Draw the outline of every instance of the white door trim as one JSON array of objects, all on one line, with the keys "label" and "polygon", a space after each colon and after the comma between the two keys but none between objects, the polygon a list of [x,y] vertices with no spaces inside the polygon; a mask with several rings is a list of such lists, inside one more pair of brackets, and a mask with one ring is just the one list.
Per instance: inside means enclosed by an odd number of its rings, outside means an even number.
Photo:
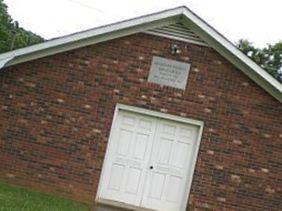
[{"label": "white door trim", "polygon": [[[185,211],[190,193],[193,177],[199,150],[201,140],[203,131],[204,123],[205,122],[189,118],[186,118],[174,115],[159,112],[150,110],[122,104],[117,104],[115,110],[112,122],[110,135],[109,136],[109,140],[107,144],[107,147],[103,163],[102,171],[100,176],[97,194],[96,195],[96,202],[100,202],[106,201],[101,198],[102,187],[104,186],[105,181],[103,180],[105,172],[105,168],[104,167],[108,160],[109,146],[111,143],[113,139],[113,135],[112,131],[114,130],[114,126],[117,118],[118,112],[121,110],[128,111],[136,113],[150,116],[178,122],[186,123],[191,125],[198,126],[199,128],[196,144],[195,151],[195,153],[192,159],[192,164],[191,168],[190,175],[188,175],[188,180],[186,184],[185,201],[183,201],[181,210]],[[126,206],[124,203],[120,203],[123,207]],[[114,204],[119,204],[119,202],[118,202]]]}]

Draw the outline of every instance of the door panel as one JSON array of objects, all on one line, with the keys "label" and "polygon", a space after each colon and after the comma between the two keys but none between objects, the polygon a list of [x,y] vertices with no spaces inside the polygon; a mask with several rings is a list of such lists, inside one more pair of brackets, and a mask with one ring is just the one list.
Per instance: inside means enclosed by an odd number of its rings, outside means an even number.
[{"label": "door panel", "polygon": [[163,211],[179,211],[183,209],[183,201],[186,201],[186,191],[188,177],[192,164],[191,162],[195,152],[196,140],[199,127],[177,122],[124,111],[119,111],[113,126],[111,133],[111,140],[109,144],[105,163],[103,169],[103,180],[101,194],[101,198],[107,199],[156,210]]},{"label": "door panel", "polygon": [[192,158],[196,140],[197,127],[195,127],[171,121],[159,119],[157,122],[156,130],[150,163],[153,168],[149,171],[141,206],[153,209],[165,211],[166,210],[181,210],[182,202],[185,200],[184,195],[187,181],[188,171],[191,165],[191,158]]},{"label": "door panel", "polygon": [[109,146],[109,151],[106,156],[108,160],[105,165],[104,182],[101,195],[102,198],[123,202],[139,206],[142,198],[142,194],[149,160],[152,146],[153,138],[156,122],[154,118],[148,117],[127,112],[119,112],[117,118],[112,136],[113,138]]}]

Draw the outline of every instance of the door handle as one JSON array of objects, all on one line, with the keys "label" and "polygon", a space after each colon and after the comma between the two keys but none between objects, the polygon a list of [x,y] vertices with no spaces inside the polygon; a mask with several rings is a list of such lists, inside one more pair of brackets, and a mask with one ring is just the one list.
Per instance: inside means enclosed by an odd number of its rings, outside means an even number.
[{"label": "door handle", "polygon": [[150,166],[150,170],[153,170],[153,166]]}]

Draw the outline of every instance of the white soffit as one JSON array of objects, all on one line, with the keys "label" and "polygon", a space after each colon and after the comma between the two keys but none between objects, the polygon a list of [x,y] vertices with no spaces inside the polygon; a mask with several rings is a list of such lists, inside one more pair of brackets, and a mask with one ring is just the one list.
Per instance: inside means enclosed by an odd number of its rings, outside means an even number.
[{"label": "white soffit", "polygon": [[[282,102],[282,85],[259,66],[250,59],[228,40],[190,10],[184,6],[172,9],[124,21],[104,26],[73,34],[49,41],[20,49],[5,53],[0,55],[0,68],[9,66],[62,52],[101,42],[141,32],[151,32],[157,29],[163,29],[164,26],[171,26],[171,24],[180,23],[187,28],[197,36],[200,42],[203,42],[217,51],[228,60],[279,101]],[[186,36],[188,35],[188,31],[186,31]],[[179,36],[179,31],[177,33]]]}]

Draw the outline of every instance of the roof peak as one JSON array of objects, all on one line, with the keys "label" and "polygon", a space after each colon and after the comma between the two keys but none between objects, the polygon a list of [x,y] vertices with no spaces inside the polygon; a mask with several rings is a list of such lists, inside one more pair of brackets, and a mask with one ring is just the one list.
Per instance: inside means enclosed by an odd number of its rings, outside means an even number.
[{"label": "roof peak", "polygon": [[55,54],[109,40],[149,30],[158,27],[177,22],[181,22],[188,27],[206,43],[213,48],[254,81],[279,101],[282,102],[282,84],[281,84],[244,54],[231,42],[198,16],[186,6],[180,6],[174,8],[165,10],[158,12],[119,22],[102,26],[76,33],[54,39],[38,44],[27,47],[2,54],[0,54],[0,69],[9,66]]}]

